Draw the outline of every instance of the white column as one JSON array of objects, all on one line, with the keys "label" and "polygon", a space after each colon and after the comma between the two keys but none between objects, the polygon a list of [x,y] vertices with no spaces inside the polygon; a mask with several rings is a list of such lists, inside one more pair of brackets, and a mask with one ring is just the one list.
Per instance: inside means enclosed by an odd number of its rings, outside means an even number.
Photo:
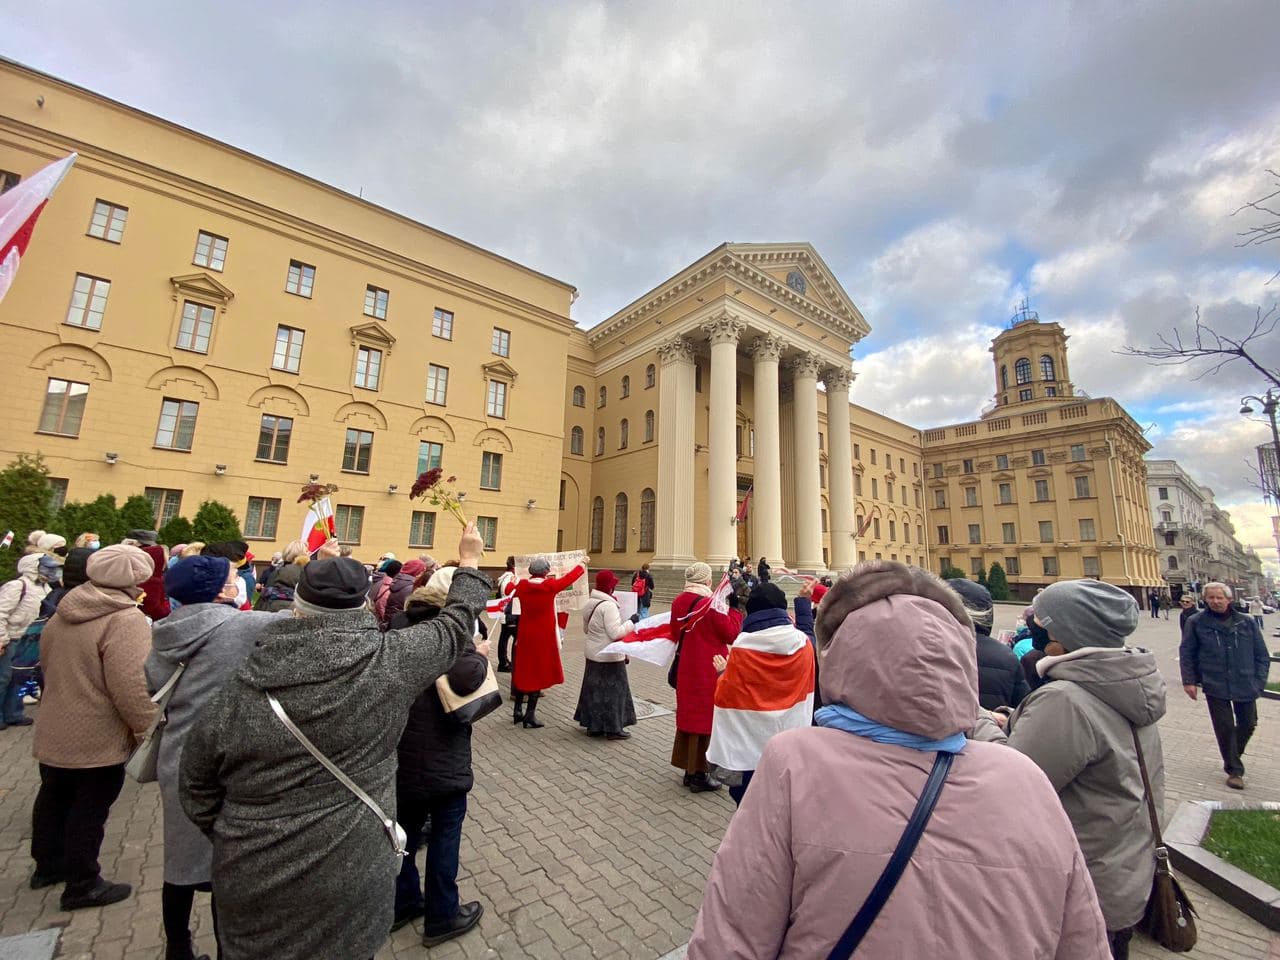
[{"label": "white column", "polygon": [[849,402],[849,387],[855,376],[849,369],[828,369],[823,376],[826,389],[829,459],[830,523],[831,549],[830,564],[831,570],[842,571],[853,566],[856,561],[856,546],[854,540],[854,509]]},{"label": "white column", "polygon": [[658,345],[661,368],[659,388],[658,431],[658,482],[656,509],[654,567],[682,569],[693,561],[694,465],[695,356],[693,345],[681,337],[674,337]]},{"label": "white column", "polygon": [[736,529],[733,521],[736,510],[736,478],[737,474],[736,431],[737,342],[746,324],[728,312],[724,312],[703,325],[711,344],[710,402],[708,446],[709,450],[707,552],[705,559],[713,568],[727,566],[729,559],[736,554]]},{"label": "white column", "polygon": [[757,336],[750,345],[754,363],[754,426],[755,436],[753,457],[754,469],[752,499],[749,509],[753,530],[752,544],[755,562],[763,554],[773,566],[783,566],[779,409],[779,362],[783,347],[782,341],[772,335]]},{"label": "white column", "polygon": [[793,565],[806,573],[824,569],[821,546],[821,495],[819,465],[817,398],[817,379],[822,366],[819,356],[806,353],[791,359],[794,388],[794,420],[795,484],[794,509],[797,550]]}]

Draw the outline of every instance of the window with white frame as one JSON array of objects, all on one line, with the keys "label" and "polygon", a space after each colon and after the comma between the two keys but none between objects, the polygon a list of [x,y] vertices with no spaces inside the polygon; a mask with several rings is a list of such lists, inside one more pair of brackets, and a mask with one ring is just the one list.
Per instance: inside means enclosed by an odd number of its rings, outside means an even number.
[{"label": "window with white frame", "polygon": [[1006,544],[1011,544],[1016,542],[1016,530],[1015,523],[1011,522],[1004,522],[1002,525],[1002,542]]},{"label": "window with white frame", "polygon": [[452,312],[436,307],[433,312],[432,327],[432,336],[442,339],[452,340],[454,316]]},{"label": "window with white frame", "polygon": [[282,325],[278,325],[272,364],[274,369],[292,373],[298,373],[305,334],[303,330]]},{"label": "window with white frame", "polygon": [[389,300],[389,292],[385,289],[369,284],[366,289],[363,311],[364,315],[379,319],[385,320],[387,316]]},{"label": "window with white frame", "polygon": [[1083,518],[1078,521],[1080,541],[1088,542],[1096,540],[1096,531],[1094,518]]},{"label": "window with white frame", "polygon": [[584,430],[579,426],[575,426],[571,429],[570,446],[570,453],[574,455],[583,455],[584,449]]},{"label": "window with white frame", "polygon": [[281,499],[250,496],[247,503],[243,533],[246,539],[275,539],[281,503]]},{"label": "window with white frame", "polygon": [[375,390],[379,388],[382,351],[368,347],[358,347],[357,352],[354,385],[361,388]]},{"label": "window with white frame", "polygon": [[145,487],[144,493],[151,507],[153,515],[153,521],[157,529],[164,526],[180,514],[183,491],[179,489]]},{"label": "window with white frame", "polygon": [[443,447],[441,443],[429,441],[420,441],[417,462],[417,471],[419,475],[429,470],[442,467]]},{"label": "window with white frame", "polygon": [[1090,489],[1090,481],[1088,475],[1083,475],[1074,477],[1075,494],[1076,498],[1088,498],[1091,496]]},{"label": "window with white frame", "polygon": [[491,349],[492,354],[506,358],[510,356],[510,344],[511,336],[510,331],[500,328],[494,327],[492,332]]},{"label": "window with white frame", "polygon": [[1101,576],[1100,561],[1099,557],[1095,556],[1082,556],[1083,566],[1083,574],[1087,577],[1097,577]]},{"label": "window with white frame", "polygon": [[1044,576],[1058,576],[1058,561],[1056,557],[1042,557],[1042,571]]},{"label": "window with white frame", "polygon": [[87,235],[114,243],[121,243],[129,209],[98,199],[95,204]]},{"label": "window with white frame", "polygon": [[1039,535],[1040,542],[1045,543],[1053,542],[1053,525],[1052,521],[1046,520],[1038,521]]},{"label": "window with white frame", "polygon": [[183,451],[191,451],[199,404],[195,402],[164,397],[154,445],[159,448]]},{"label": "window with white frame", "polygon": [[650,364],[646,366],[645,377],[645,385],[646,389],[653,388],[656,383],[656,368],[654,364]]},{"label": "window with white frame", "polygon": [[256,460],[282,464],[287,463],[293,425],[293,418],[262,414],[260,424],[260,431],[256,454]]},{"label": "window with white frame", "polygon": [[228,248],[228,239],[202,230],[197,233],[197,239],[192,263],[219,272],[223,271]]},{"label": "window with white frame", "polygon": [[369,473],[373,436],[372,432],[348,428],[345,435],[343,463],[342,470],[346,472],[365,474]]},{"label": "window with white frame", "polygon": [[76,273],[72,297],[65,322],[70,325],[99,331],[104,316],[111,284],[109,280]]},{"label": "window with white frame", "polygon": [[364,513],[364,506],[340,504],[335,507],[334,517],[335,521],[335,535],[340,543],[358,545],[361,541]]},{"label": "window with white frame", "polygon": [[434,539],[436,515],[434,512],[418,511],[413,511],[411,517],[411,527],[409,537],[409,546],[417,548],[434,548]]},{"label": "window with white frame", "polygon": [[306,298],[311,298],[313,289],[316,267],[292,259],[289,264],[286,285],[286,291],[292,294]]},{"label": "window with white frame", "polygon": [[505,418],[506,414],[507,392],[508,384],[500,380],[490,379],[488,383],[486,410],[488,416],[498,418]]},{"label": "window with white frame", "polygon": [[644,442],[647,443],[653,442],[655,430],[655,414],[653,409],[645,412]]},{"label": "window with white frame", "polygon": [[38,428],[38,432],[78,438],[82,422],[89,389],[89,384],[57,378],[49,378]]},{"label": "window with white frame", "polygon": [[478,516],[476,519],[477,531],[482,538],[484,549],[492,551],[496,549],[498,530],[498,518],[489,516]]},{"label": "window with white frame", "polygon": [[427,403],[442,405],[447,404],[447,393],[449,373],[448,367],[428,363],[426,394],[425,399]]},{"label": "window with white frame", "polygon": [[176,347],[183,350],[200,353],[208,353],[215,313],[215,308],[188,300],[184,302],[182,315],[177,338]]},{"label": "window with white frame", "polygon": [[501,490],[501,482],[503,458],[502,454],[484,450],[482,457],[480,484],[481,489],[492,490]]}]

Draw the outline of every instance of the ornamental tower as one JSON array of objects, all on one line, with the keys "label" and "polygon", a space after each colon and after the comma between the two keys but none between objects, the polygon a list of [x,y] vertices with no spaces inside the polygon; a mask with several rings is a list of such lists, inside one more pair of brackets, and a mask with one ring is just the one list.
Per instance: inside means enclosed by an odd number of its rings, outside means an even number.
[{"label": "ornamental tower", "polygon": [[1042,323],[1025,299],[1004,331],[992,341],[991,352],[993,356],[996,387],[994,404],[984,412],[983,417],[1004,416],[1008,411],[1004,408],[1021,404],[1061,401],[1075,397],[1075,390],[1069,378],[1067,351],[1067,336],[1058,323]]}]

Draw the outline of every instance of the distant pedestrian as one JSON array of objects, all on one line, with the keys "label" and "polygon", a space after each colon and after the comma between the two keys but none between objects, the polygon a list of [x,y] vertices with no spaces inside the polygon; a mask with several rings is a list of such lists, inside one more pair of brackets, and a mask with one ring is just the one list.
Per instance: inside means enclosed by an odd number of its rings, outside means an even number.
[{"label": "distant pedestrian", "polygon": [[[641,567],[634,577],[632,586],[637,594],[637,607],[640,619],[646,619],[650,614],[650,606],[652,601],[655,584],[654,578],[650,572],[650,565],[647,561]],[[643,583],[643,589],[640,588]]]},{"label": "distant pedestrian", "polygon": [[984,709],[991,710],[1004,706],[1016,708],[1030,691],[1020,663],[1009,647],[990,636],[994,613],[993,602],[988,588],[964,578],[946,580],[947,585],[959,594],[974,625],[978,668],[979,702]]},{"label": "distant pedestrian", "polygon": [[1150,614],[1153,619],[1158,619],[1161,601],[1160,595],[1156,590],[1151,590],[1148,595]]},{"label": "distant pedestrian", "polygon": [[1179,624],[1180,633],[1184,630],[1189,619],[1197,613],[1195,598],[1185,593],[1180,599],[1179,603],[1180,607]]},{"label": "distant pedestrian", "polygon": [[499,577],[497,584],[497,594],[499,598],[510,597],[503,612],[503,622],[500,628],[498,643],[498,661],[497,672],[510,673],[512,668],[512,662],[520,617],[520,608],[518,599],[512,597],[517,580],[514,556],[507,556],[504,573]]},{"label": "distant pedestrian", "polygon": [[1180,650],[1181,675],[1185,693],[1192,699],[1197,699],[1197,687],[1203,688],[1227,778],[1226,785],[1238,790],[1244,789],[1244,768],[1242,756],[1257,724],[1256,702],[1265,687],[1269,672],[1270,661],[1261,630],[1250,616],[1233,609],[1231,587],[1212,581],[1204,586],[1202,593],[1207,609],[1190,617],[1185,625]]},{"label": "distant pedestrian", "polygon": [[28,554],[19,559],[17,565],[17,577],[0,586],[0,699],[0,731],[9,726],[26,726],[33,723],[32,719],[24,716],[23,703],[20,691],[21,679],[12,671],[12,662],[19,642],[28,628],[39,616],[43,599],[48,591],[39,579],[39,554]]},{"label": "distant pedestrian", "polygon": [[771,568],[765,556],[761,556],[758,563],[757,570],[757,575],[760,582],[765,583],[769,582],[771,578],[770,573]]}]

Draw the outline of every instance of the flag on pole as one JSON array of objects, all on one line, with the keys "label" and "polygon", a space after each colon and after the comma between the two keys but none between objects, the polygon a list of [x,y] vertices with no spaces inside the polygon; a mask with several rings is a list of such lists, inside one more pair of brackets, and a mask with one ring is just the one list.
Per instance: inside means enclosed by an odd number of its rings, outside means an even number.
[{"label": "flag on pole", "polygon": [[872,523],[874,517],[868,515],[855,533],[855,539],[861,537]]},{"label": "flag on pole", "polygon": [[14,531],[9,529],[0,542],[0,549],[7,549],[12,545],[14,538]]},{"label": "flag on pole", "polygon": [[735,523],[741,523],[745,521],[748,515],[751,495],[753,487],[749,487],[745,494],[742,502],[739,507],[735,516]]},{"label": "flag on pole", "polygon": [[306,543],[309,552],[314,552],[330,539],[336,536],[336,525],[329,499],[325,497],[312,502],[304,520],[299,539]]},{"label": "flag on pole", "polygon": [[16,275],[21,257],[27,249],[37,221],[51,195],[79,155],[72,153],[67,157],[48,165],[0,196],[0,301],[4,298]]}]

